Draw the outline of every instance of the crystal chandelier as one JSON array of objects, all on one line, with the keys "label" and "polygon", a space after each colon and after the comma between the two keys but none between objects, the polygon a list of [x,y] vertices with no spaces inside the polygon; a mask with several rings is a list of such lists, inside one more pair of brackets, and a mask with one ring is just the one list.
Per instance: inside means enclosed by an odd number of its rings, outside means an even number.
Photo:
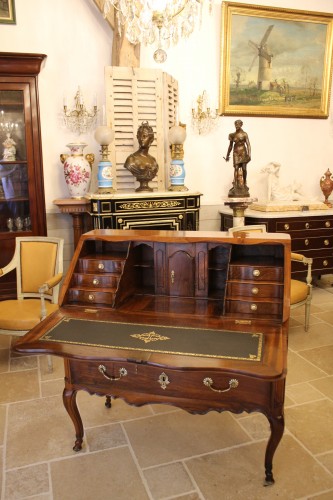
[{"label": "crystal chandelier", "polygon": [[201,95],[199,95],[196,101],[198,106],[192,108],[192,128],[196,131],[201,135],[208,133],[214,128],[217,123],[218,115],[218,109],[215,109],[212,113],[208,100],[208,96],[205,90]]},{"label": "crystal chandelier", "polygon": [[198,17],[201,19],[202,6],[205,1],[209,3],[211,10],[211,4],[212,0],[104,0],[104,17],[107,16],[112,6],[116,9],[116,17],[118,25],[118,30],[121,35],[123,29],[130,43],[134,44],[143,43],[144,45],[157,43],[157,49],[154,53],[154,59],[157,63],[161,63],[165,62],[167,58],[166,50],[171,44],[176,45],[181,37],[187,38],[193,31]]},{"label": "crystal chandelier", "polygon": [[90,112],[86,109],[80,87],[79,86],[74,98],[75,106],[72,110],[68,109],[67,104],[67,100],[68,99],[64,98],[64,103],[63,107],[64,113],[64,121],[66,126],[73,132],[79,134],[85,133],[89,130],[95,125],[97,116],[97,105],[96,101],[93,108]]}]

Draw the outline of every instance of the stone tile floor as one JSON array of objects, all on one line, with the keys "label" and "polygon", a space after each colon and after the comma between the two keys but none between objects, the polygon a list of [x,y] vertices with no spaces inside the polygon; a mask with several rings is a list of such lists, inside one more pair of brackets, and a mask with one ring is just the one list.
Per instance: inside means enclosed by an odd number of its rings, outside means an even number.
[{"label": "stone tile floor", "polygon": [[0,336],[0,470],[1,500],[23,499],[38,500],[145,500],[177,499],[181,500],[272,499],[278,498],[283,500],[304,499],[333,500],[333,312],[333,289],[315,287],[311,312],[311,326],[308,334],[303,330],[304,311],[302,307],[293,311],[290,326],[288,370],[286,398],[286,431],[274,458],[275,486],[263,488],[263,458],[269,432],[267,419],[259,413],[234,415],[226,412],[195,416],[169,406],[131,407],[119,400],[113,402],[112,410],[104,408],[104,399],[79,392],[78,402],[86,432],[83,450],[79,454],[72,451],[74,433],[72,424],[62,405],[63,372],[62,361],[54,357],[54,371],[48,374],[46,356],[10,356],[10,337]]}]

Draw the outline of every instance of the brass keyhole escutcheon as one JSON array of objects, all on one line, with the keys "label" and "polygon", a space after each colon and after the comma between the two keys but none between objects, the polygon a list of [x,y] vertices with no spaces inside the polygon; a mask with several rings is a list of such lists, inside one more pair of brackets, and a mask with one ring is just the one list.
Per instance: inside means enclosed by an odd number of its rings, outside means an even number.
[{"label": "brass keyhole escutcheon", "polygon": [[170,277],[172,285],[173,283],[174,285],[175,279],[175,274],[174,270],[171,270]]},{"label": "brass keyhole escutcheon", "polygon": [[170,384],[170,382],[167,375],[163,372],[162,372],[159,377],[158,380],[159,384],[160,384],[162,389],[164,390],[166,389],[168,384]]}]

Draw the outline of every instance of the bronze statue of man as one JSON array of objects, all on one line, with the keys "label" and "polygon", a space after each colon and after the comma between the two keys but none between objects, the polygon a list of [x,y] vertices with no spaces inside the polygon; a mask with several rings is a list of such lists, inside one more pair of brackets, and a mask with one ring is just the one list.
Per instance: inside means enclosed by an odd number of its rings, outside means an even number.
[{"label": "bronze statue of man", "polygon": [[235,121],[236,131],[229,134],[229,147],[225,159],[228,163],[232,149],[233,151],[233,157],[234,175],[233,186],[229,191],[228,197],[249,197],[249,189],[246,184],[247,178],[247,165],[251,160],[251,147],[247,133],[242,129],[243,123],[240,119]]},{"label": "bronze statue of man", "polygon": [[152,128],[146,120],[139,126],[137,133],[137,137],[139,145],[139,149],[135,152],[129,155],[126,160],[124,166],[127,169],[135,176],[140,185],[136,190],[136,192],[147,191],[154,191],[148,184],[157,174],[159,167],[155,158],[148,153],[150,147],[154,139],[154,133]]}]

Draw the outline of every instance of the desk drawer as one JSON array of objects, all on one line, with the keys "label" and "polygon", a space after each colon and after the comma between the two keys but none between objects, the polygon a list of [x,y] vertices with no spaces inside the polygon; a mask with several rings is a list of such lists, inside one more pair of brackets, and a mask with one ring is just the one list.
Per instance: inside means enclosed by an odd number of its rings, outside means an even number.
[{"label": "desk drawer", "polygon": [[283,282],[283,267],[259,266],[236,265],[230,264],[229,269],[229,280],[250,280],[254,282],[258,281],[268,281]]},{"label": "desk drawer", "polygon": [[121,273],[126,259],[115,256],[103,256],[93,258],[90,256],[79,259],[79,272],[90,273]]},{"label": "desk drawer", "polygon": [[233,300],[226,300],[225,309],[226,313],[232,313],[245,314],[251,316],[257,317],[264,316],[278,316],[282,315],[283,310],[283,306],[282,301],[268,302],[267,300],[261,301],[253,299],[252,301],[241,300],[236,298]]},{"label": "desk drawer", "polygon": [[137,363],[102,361],[76,361],[70,360],[70,371],[71,383],[81,388],[85,388],[94,393],[115,396],[126,397],[126,394],[135,392],[147,395],[147,403],[150,395],[153,402],[160,397],[160,403],[169,398],[182,398],[220,402],[224,405],[240,402],[254,404],[262,404],[264,400],[269,401],[270,383],[240,375],[219,371],[191,369],[185,370],[174,369],[144,365]]},{"label": "desk drawer", "polygon": [[75,288],[70,288],[68,291],[68,298],[69,302],[76,302],[90,304],[101,304],[112,305],[114,301],[115,297],[116,291],[112,291],[108,290],[107,291],[95,290],[90,290]]},{"label": "desk drawer", "polygon": [[79,285],[82,287],[87,287],[91,289],[98,288],[117,288],[119,281],[119,274],[114,275],[114,274],[93,274],[73,273],[73,285]]},{"label": "desk drawer", "polygon": [[227,284],[227,296],[235,298],[248,297],[253,297],[253,301],[257,297],[261,298],[265,297],[270,298],[283,298],[283,285],[281,284],[264,283],[260,282],[256,283],[232,282],[229,281]]}]

